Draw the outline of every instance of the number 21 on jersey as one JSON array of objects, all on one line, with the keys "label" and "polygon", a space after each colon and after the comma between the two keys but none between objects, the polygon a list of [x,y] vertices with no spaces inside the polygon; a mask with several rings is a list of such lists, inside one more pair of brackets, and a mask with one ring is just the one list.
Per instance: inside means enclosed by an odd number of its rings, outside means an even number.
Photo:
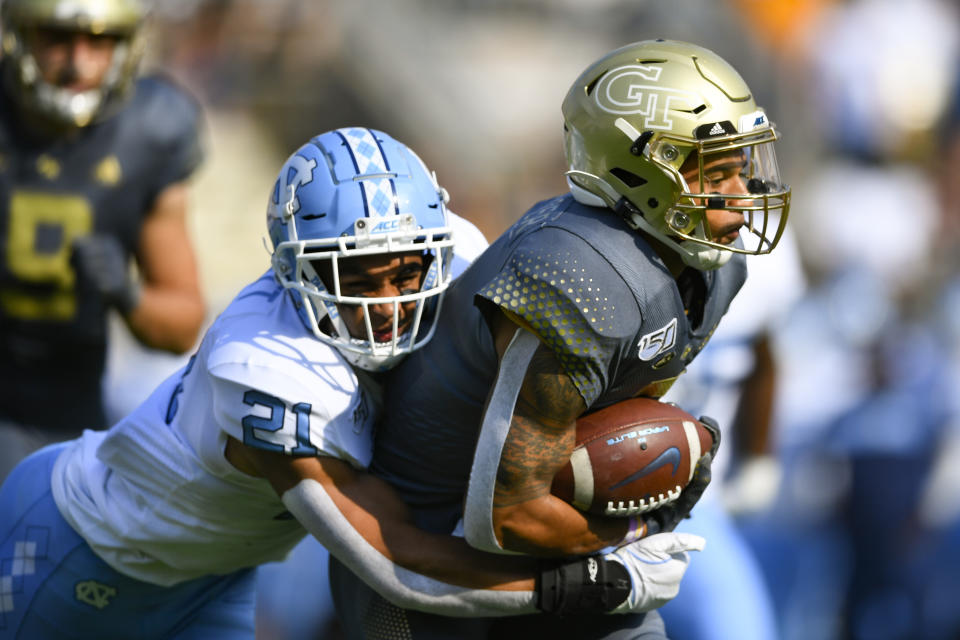
[{"label": "number 21 on jersey", "polygon": [[290,441],[290,434],[297,444],[288,453],[295,456],[317,455],[318,450],[309,443],[311,403],[296,403],[290,408],[295,416],[293,434],[283,433],[288,430],[286,416],[288,406],[283,400],[260,391],[250,389],[244,393],[243,400],[247,405],[266,407],[269,411],[269,416],[247,415],[241,421],[243,428],[243,441],[245,445],[272,451],[283,452],[285,448],[283,442]]},{"label": "number 21 on jersey", "polygon": [[[297,456],[313,456],[318,454],[317,448],[310,444],[310,417],[313,405],[306,403],[297,403],[290,406],[281,399],[258,390],[247,389],[242,396],[243,403],[252,407],[262,407],[258,412],[246,414],[241,421],[243,429],[243,443],[248,446],[271,451],[284,452],[285,448],[284,442],[292,445],[287,454]],[[179,410],[180,397],[184,390],[184,380],[192,371],[196,358],[195,353],[185,367],[171,395],[167,408],[165,419],[166,424],[171,424]],[[289,426],[286,417],[289,410],[295,417]],[[269,415],[262,415],[265,407]]]}]

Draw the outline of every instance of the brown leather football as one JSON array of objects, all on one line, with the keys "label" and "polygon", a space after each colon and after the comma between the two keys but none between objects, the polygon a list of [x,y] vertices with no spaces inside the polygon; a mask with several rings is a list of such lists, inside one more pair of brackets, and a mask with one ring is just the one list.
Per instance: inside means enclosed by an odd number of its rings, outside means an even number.
[{"label": "brown leather football", "polygon": [[552,493],[583,511],[608,516],[629,516],[647,512],[676,499],[690,480],[697,460],[711,449],[713,441],[710,431],[691,415],[676,406],[649,398],[632,398],[582,416],[577,421],[576,445],[569,462],[556,474],[552,486]]}]

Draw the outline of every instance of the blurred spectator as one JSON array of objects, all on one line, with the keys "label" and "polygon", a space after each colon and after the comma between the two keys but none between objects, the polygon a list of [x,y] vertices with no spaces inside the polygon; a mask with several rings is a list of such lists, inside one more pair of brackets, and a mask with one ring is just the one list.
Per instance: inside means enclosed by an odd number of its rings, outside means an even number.
[{"label": "blurred spectator", "polygon": [[784,356],[784,378],[778,396],[778,447],[784,467],[784,485],[770,513],[749,522],[749,533],[774,594],[782,638],[869,639],[950,638],[957,632],[930,622],[945,610],[936,603],[936,593],[917,584],[919,558],[926,558],[925,579],[944,585],[951,582],[944,572],[958,560],[942,554],[939,567],[928,559],[929,536],[921,512],[935,458],[951,420],[950,351],[931,314],[943,292],[937,282],[934,256],[940,213],[931,170],[937,161],[937,124],[944,113],[957,67],[958,24],[954,5],[936,0],[857,0],[833,5],[808,47],[810,105],[821,120],[824,155],[804,183],[796,186],[793,220],[812,287],[790,318],[778,341]]}]

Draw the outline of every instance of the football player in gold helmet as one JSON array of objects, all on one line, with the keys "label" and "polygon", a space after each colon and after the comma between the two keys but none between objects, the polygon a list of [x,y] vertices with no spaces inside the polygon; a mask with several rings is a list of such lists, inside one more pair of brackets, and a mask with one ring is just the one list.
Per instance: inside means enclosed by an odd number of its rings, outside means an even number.
[{"label": "football player in gold helmet", "polygon": [[[147,346],[179,353],[189,350],[196,341],[205,311],[186,223],[188,179],[201,161],[198,104],[161,75],[136,78],[144,11],[137,0],[3,0],[0,9],[0,239],[0,387],[0,479],[25,454],[44,443],[77,435],[80,429],[107,426],[100,389],[105,366],[108,309],[119,312],[134,335]],[[140,275],[135,279],[128,268],[134,257]]]},{"label": "football player in gold helmet", "polygon": [[[384,417],[378,428],[372,469],[404,494],[423,526],[447,533],[461,518],[469,544],[484,550],[546,556],[579,555],[661,531],[668,539],[707,486],[712,451],[702,456],[694,477],[677,499],[651,511],[638,508],[624,517],[595,516],[581,511],[551,494],[552,479],[574,450],[577,417],[637,395],[660,398],[709,339],[746,277],[745,254],[763,254],[776,247],[788,215],[791,190],[781,181],[773,149],[778,133],[739,74],[715,52],[682,41],[649,40],[631,44],[599,57],[573,83],[562,105],[569,192],[534,205],[450,286],[433,341],[398,365],[387,384]],[[662,621],[656,612],[636,616],[536,617],[499,623],[476,619],[458,623],[410,610],[398,610],[374,596],[334,559],[330,564],[336,603],[348,630],[359,630],[371,615],[404,624],[413,638],[437,637],[445,629],[452,638],[527,635],[584,638],[663,637]],[[570,611],[565,597],[542,608],[561,613]]]}]

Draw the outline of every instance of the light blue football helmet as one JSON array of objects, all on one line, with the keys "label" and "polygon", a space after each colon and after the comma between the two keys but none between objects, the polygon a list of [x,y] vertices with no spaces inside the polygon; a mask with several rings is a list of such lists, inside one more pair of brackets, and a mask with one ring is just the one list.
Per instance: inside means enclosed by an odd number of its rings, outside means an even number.
[{"label": "light blue football helmet", "polygon": [[[267,227],[273,246],[272,265],[279,283],[290,292],[304,324],[318,339],[337,348],[350,363],[368,371],[382,371],[396,365],[405,355],[425,345],[434,335],[442,296],[451,279],[450,268],[454,244],[446,208],[446,193],[418,156],[406,146],[380,131],[364,128],[342,128],[316,136],[290,156],[281,169],[267,208]],[[419,250],[430,258],[420,291],[384,298],[341,296],[338,261],[349,257]],[[390,340],[382,343],[375,340],[368,307],[393,303],[393,332]],[[343,304],[362,307],[367,337],[351,337],[336,307]],[[397,336],[401,304],[416,302],[409,330]],[[330,291],[317,273],[323,261],[329,261],[332,274]]]}]

